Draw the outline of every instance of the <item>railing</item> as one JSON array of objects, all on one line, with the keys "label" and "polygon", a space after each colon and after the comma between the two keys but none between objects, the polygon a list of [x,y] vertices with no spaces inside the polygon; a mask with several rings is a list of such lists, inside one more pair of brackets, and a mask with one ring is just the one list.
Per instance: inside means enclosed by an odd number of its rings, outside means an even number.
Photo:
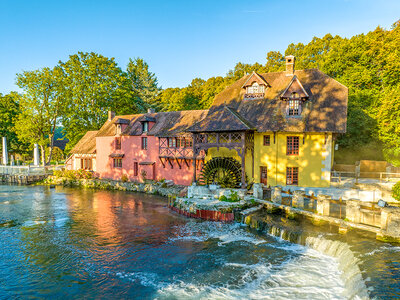
[{"label": "railing", "polygon": [[33,166],[27,165],[29,166],[0,166],[0,175],[45,175],[52,174],[53,171],[62,169],[64,167],[63,165],[53,166]]},{"label": "railing", "polygon": [[244,96],[244,100],[255,99],[263,99],[265,95],[264,93],[246,93]]},{"label": "railing", "polygon": [[348,172],[336,171],[332,171],[331,174],[331,179],[338,179],[338,182],[341,183],[342,179],[354,178],[357,182],[359,178],[366,179],[379,179],[380,182],[387,181],[385,182],[392,181],[396,181],[400,180],[400,173],[380,172]]}]

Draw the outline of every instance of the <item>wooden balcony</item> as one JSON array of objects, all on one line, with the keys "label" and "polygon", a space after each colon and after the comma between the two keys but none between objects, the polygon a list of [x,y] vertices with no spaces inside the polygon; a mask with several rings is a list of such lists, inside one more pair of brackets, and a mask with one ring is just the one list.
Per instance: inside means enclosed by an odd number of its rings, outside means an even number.
[{"label": "wooden balcony", "polygon": [[264,93],[247,93],[245,94],[244,95],[244,100],[260,99],[263,99],[264,97]]}]

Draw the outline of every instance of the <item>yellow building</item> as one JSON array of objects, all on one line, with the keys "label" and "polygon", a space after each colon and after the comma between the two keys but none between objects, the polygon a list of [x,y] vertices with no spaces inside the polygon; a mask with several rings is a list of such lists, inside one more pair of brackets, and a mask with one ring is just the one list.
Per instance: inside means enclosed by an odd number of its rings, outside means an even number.
[{"label": "yellow building", "polygon": [[240,180],[242,187],[251,182],[272,186],[298,185],[304,187],[329,187],[335,140],[338,135],[346,132],[348,89],[338,82],[317,69],[295,70],[295,57],[286,56],[286,71],[261,74],[253,73],[242,78],[217,95],[205,118],[187,130],[193,134],[194,157],[204,156],[205,164],[201,174],[194,172],[194,179],[200,179],[205,183],[218,182],[218,176],[237,177],[239,173],[234,171],[221,171],[223,162],[220,158],[233,158],[244,172],[240,172]]}]

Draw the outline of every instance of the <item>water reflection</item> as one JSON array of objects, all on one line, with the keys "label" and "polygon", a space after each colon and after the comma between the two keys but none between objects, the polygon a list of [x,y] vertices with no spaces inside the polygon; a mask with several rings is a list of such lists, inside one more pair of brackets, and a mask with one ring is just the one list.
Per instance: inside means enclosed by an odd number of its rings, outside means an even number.
[{"label": "water reflection", "polygon": [[[0,186],[0,298],[30,297],[47,298],[138,298],[142,299],[213,298],[243,298],[252,295],[256,298],[303,298],[311,295],[315,298],[346,298],[345,285],[342,280],[337,260],[300,246],[286,242],[236,224],[224,224],[191,220],[168,211],[165,200],[159,197],[133,193],[38,187]],[[371,288],[370,295],[379,298],[399,297],[399,260],[400,249],[387,244],[366,241],[361,238],[349,235],[349,244],[359,259],[364,279],[370,278],[366,283]],[[381,283],[379,278],[384,278],[387,283]]]}]

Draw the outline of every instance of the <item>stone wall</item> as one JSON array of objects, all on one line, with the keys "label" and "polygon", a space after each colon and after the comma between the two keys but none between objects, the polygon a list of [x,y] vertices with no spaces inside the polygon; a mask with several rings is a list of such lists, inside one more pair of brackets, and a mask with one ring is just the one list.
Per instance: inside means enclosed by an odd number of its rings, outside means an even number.
[{"label": "stone wall", "polygon": [[167,197],[168,196],[173,196],[184,195],[188,189],[183,186],[172,185],[168,183],[164,182],[134,183],[136,182],[124,182],[115,180],[99,179],[70,179],[62,177],[49,176],[43,183],[50,185],[58,185],[74,187],[79,187],[99,189],[112,190],[116,190],[138,192],[159,195]]}]

